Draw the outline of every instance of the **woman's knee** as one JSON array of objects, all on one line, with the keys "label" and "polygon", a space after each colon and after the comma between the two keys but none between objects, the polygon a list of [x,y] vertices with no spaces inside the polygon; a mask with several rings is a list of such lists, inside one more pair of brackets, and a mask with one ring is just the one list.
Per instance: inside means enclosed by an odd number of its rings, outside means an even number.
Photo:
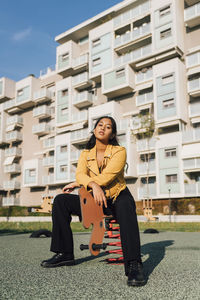
[{"label": "woman's knee", "polygon": [[58,194],[54,199],[53,203],[53,207],[55,207],[60,206],[64,204],[64,201],[68,200],[67,199],[67,194]]}]

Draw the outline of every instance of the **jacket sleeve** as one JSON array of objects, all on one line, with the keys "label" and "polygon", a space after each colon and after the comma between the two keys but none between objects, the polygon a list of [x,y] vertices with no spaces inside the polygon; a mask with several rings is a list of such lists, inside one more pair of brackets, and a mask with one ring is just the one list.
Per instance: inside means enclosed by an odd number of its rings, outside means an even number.
[{"label": "jacket sleeve", "polygon": [[110,184],[123,170],[126,163],[126,149],[124,148],[122,148],[113,155],[105,168],[106,169],[103,169],[102,173],[98,175],[91,178],[90,181],[94,181],[95,182],[101,186],[106,186]]},{"label": "jacket sleeve", "polygon": [[93,180],[90,176],[87,175],[87,162],[86,157],[87,153],[83,151],[82,151],[79,158],[77,167],[76,172],[76,180],[79,185],[82,185],[87,189],[88,184]]}]

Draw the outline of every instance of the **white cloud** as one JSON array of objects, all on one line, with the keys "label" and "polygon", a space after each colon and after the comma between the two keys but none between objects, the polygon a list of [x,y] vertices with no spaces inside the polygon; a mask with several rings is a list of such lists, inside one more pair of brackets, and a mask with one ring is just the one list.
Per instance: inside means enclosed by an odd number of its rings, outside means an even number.
[{"label": "white cloud", "polygon": [[31,34],[32,29],[30,27],[28,28],[27,28],[21,31],[16,32],[12,37],[13,40],[15,41],[19,41],[23,40]]}]

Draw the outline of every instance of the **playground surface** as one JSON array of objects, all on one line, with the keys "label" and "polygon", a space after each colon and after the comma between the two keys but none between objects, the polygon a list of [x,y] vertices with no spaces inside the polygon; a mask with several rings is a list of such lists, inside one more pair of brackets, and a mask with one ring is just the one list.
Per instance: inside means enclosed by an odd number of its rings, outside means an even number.
[{"label": "playground surface", "polygon": [[123,265],[111,265],[106,263],[104,259],[117,256],[112,254],[107,255],[103,250],[98,257],[91,257],[89,250],[80,251],[79,247],[80,243],[87,244],[90,237],[90,233],[74,233],[74,240],[76,265],[69,267],[66,266],[52,269],[45,269],[40,266],[40,262],[44,259],[51,257],[52,253],[49,252],[50,238],[41,237],[39,238],[29,238],[30,234],[6,235],[0,235],[0,300],[10,299],[17,300],[63,299],[67,300],[76,299],[99,299],[112,300],[116,299],[145,300],[180,299],[195,300],[200,299],[200,233],[178,232],[161,232],[157,234],[147,234],[141,233],[142,257],[145,272],[147,280],[147,284],[142,287],[128,287],[124,273]]}]

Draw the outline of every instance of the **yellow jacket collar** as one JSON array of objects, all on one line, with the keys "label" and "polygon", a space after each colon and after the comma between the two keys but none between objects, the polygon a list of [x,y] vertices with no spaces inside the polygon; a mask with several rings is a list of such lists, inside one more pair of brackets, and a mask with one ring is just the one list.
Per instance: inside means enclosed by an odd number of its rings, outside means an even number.
[{"label": "yellow jacket collar", "polygon": [[[90,148],[88,155],[87,160],[94,160],[92,159],[96,160],[96,144],[91,150]],[[104,153],[104,158],[109,157],[110,157],[112,153],[112,150],[113,146],[109,144],[108,144]]]}]

